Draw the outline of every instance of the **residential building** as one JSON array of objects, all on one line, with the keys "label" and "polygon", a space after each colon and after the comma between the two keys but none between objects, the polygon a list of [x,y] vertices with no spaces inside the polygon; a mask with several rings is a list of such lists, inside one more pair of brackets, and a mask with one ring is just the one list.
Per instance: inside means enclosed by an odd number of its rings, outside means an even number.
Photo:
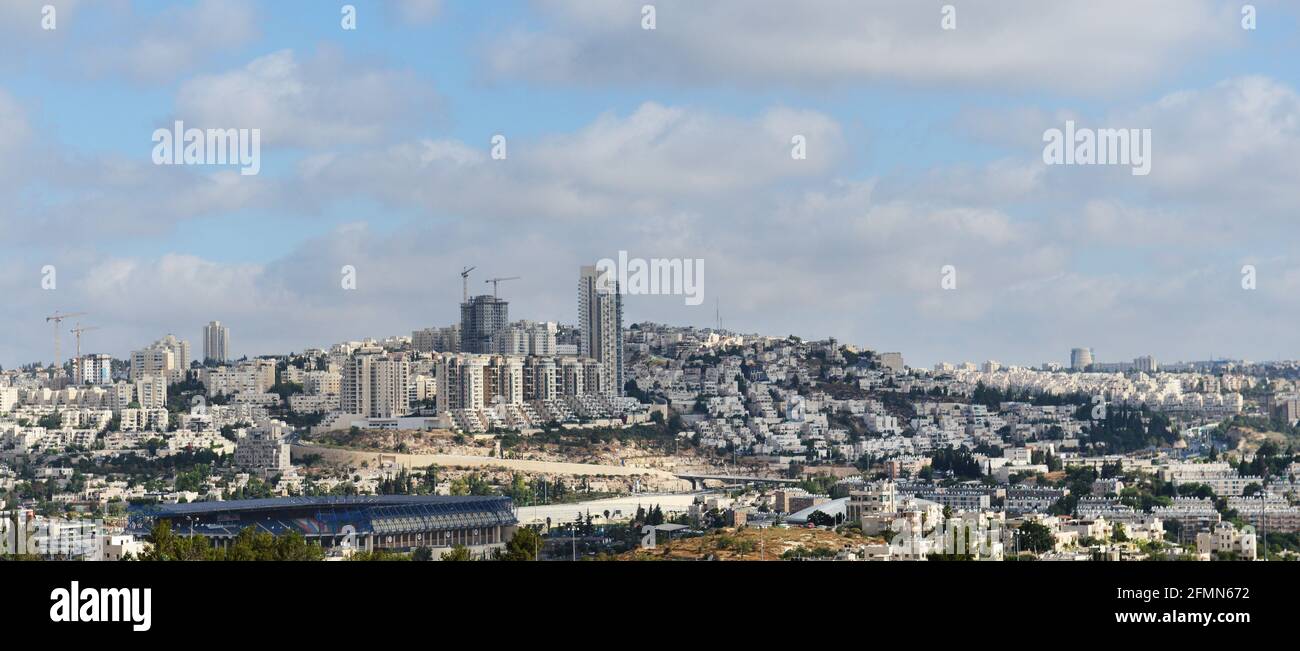
[{"label": "residential building", "polygon": [[404,356],[396,355],[390,356],[377,353],[366,353],[349,356],[342,373],[341,383],[340,408],[343,412],[373,418],[392,418],[406,415],[410,410],[408,385],[410,377],[410,365]]},{"label": "residential building", "polygon": [[170,334],[148,347],[132,353],[129,377],[133,382],[146,375],[163,374],[169,383],[178,383],[185,379],[190,360],[190,344]]},{"label": "residential building", "polygon": [[244,432],[237,441],[234,459],[235,465],[245,470],[267,476],[282,473],[290,468],[290,445],[287,438],[291,430],[286,423],[275,420],[265,420]]},{"label": "residential building", "polygon": [[584,266],[580,268],[578,319],[580,334],[578,355],[594,359],[604,367],[605,376],[609,381],[606,390],[610,395],[623,395],[625,386],[624,375],[624,341],[621,290],[616,279],[607,277],[595,266]]},{"label": "residential building", "polygon": [[204,360],[224,363],[230,359],[229,348],[229,329],[217,321],[212,321],[204,327]]}]

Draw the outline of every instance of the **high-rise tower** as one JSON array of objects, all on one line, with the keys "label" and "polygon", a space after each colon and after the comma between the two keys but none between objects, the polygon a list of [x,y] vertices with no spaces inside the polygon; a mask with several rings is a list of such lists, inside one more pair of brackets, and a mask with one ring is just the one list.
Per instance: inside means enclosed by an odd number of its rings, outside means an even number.
[{"label": "high-rise tower", "polygon": [[615,278],[603,278],[608,271],[601,271],[595,266],[583,266],[580,271],[579,290],[578,294],[579,355],[592,358],[601,363],[605,370],[606,384],[606,394],[624,396],[623,336],[621,290]]}]

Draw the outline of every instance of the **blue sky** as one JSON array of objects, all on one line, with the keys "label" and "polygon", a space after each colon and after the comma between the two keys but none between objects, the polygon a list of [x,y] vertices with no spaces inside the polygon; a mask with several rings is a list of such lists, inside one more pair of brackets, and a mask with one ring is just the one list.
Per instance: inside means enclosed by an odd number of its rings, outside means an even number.
[{"label": "blue sky", "polygon": [[[724,326],[743,331],[825,337],[904,354],[909,363],[997,359],[1008,364],[1063,360],[1072,346],[1093,345],[1101,359],[1296,358],[1300,266],[1293,251],[1300,186],[1300,80],[1296,68],[1300,26],[1294,4],[1256,1],[1256,30],[1241,29],[1241,3],[1201,0],[1075,3],[871,0],[656,2],[656,30],[642,30],[641,0],[356,1],[357,30],[341,30],[340,2],[5,0],[0,15],[0,284],[12,307],[1,317],[0,365],[52,358],[48,312],[79,310],[101,329],[87,345],[120,356],[170,332],[196,341],[203,322],[223,320],[240,355],[278,352],[454,322],[461,265],[479,265],[481,277],[523,275],[504,291],[515,317],[573,321],[576,267],[627,249],[632,256],[704,259],[706,305],[687,307],[680,297],[629,297],[628,318],[708,326],[720,310]],[[152,131],[179,119],[199,128],[259,128],[264,136],[261,174],[242,178],[230,168],[151,165]],[[1068,119],[1085,126],[1152,129],[1153,169],[1146,178],[1112,168],[1043,165],[1042,133]],[[358,268],[359,288],[345,293],[337,282],[343,264]],[[487,158],[493,134],[508,136],[510,159]],[[808,136],[808,160],[790,160],[790,135]],[[957,289],[940,289],[940,267],[957,268]],[[1241,268],[1257,267],[1258,289],[1241,289]],[[956,6],[956,30],[941,29],[942,5]],[[57,8],[56,29],[40,29],[44,4]],[[45,264],[58,269],[57,289],[40,287]]]}]

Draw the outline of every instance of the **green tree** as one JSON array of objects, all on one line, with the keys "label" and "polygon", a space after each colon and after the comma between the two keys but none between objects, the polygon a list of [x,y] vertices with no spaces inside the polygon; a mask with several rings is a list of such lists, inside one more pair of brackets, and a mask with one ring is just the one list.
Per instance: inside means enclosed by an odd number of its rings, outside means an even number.
[{"label": "green tree", "polygon": [[1019,528],[1020,547],[1032,550],[1037,553],[1049,551],[1054,547],[1055,539],[1049,528],[1042,524],[1035,522],[1025,522]]},{"label": "green tree", "polygon": [[447,561],[469,561],[473,560],[470,551],[463,545],[456,545],[451,548],[451,550],[442,556],[442,560]]},{"label": "green tree", "polygon": [[531,561],[537,559],[542,546],[542,538],[537,531],[529,527],[523,527],[518,529],[507,544],[505,552],[500,556],[501,560],[512,561]]},{"label": "green tree", "polygon": [[824,526],[831,527],[835,526],[835,519],[831,516],[819,510],[809,515],[807,522],[816,526]]},{"label": "green tree", "polygon": [[1127,542],[1128,538],[1122,525],[1117,523],[1112,526],[1112,542]]},{"label": "green tree", "polygon": [[192,561],[211,560],[215,556],[205,537],[201,536],[188,537],[177,535],[172,529],[170,520],[159,520],[154,525],[146,540],[149,544],[139,558],[146,561]]}]

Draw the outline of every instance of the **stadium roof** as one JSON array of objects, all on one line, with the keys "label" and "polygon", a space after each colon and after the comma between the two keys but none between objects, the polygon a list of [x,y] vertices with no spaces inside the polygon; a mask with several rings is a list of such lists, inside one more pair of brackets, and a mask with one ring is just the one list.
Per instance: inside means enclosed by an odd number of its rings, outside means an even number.
[{"label": "stadium roof", "polygon": [[149,509],[149,514],[161,518],[172,516],[202,515],[226,512],[240,512],[294,508],[369,507],[437,505],[470,505],[481,502],[485,506],[508,498],[497,496],[390,495],[367,496],[290,497],[223,501],[206,501],[181,504],[165,504]]}]

